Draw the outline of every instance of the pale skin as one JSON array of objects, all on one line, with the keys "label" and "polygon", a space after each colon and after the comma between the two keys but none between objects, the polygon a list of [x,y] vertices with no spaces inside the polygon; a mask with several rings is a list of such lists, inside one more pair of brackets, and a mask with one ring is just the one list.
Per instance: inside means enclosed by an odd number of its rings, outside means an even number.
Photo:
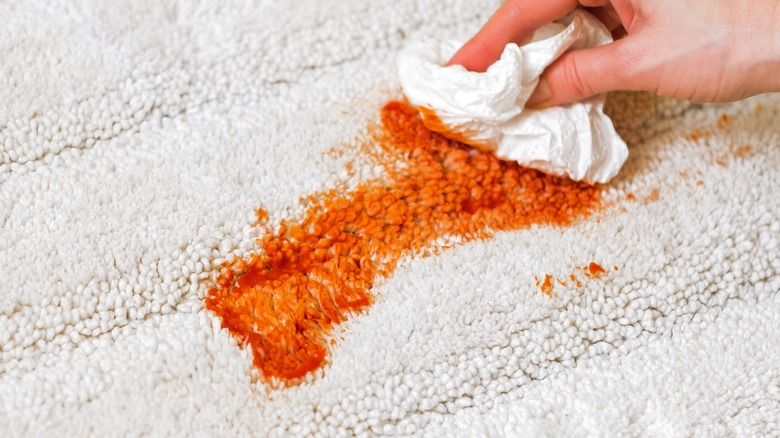
[{"label": "pale skin", "polygon": [[530,107],[547,107],[580,101],[594,95],[617,90],[643,90],[678,99],[705,102],[733,101],[766,92],[780,91],[780,0],[507,0],[488,21],[481,30],[454,55],[449,64],[459,64],[472,71],[483,71],[499,58],[505,45],[511,42],[522,43],[536,28],[562,17],[577,7],[585,7],[602,21],[617,40],[613,43],[600,47],[569,52],[548,67],[529,102]]}]

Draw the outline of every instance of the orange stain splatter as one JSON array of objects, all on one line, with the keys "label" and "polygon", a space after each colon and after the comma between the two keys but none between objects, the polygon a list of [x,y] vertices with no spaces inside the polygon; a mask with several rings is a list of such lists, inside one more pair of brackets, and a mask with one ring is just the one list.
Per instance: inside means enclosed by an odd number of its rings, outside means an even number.
[{"label": "orange stain splatter", "polygon": [[262,208],[258,208],[256,211],[256,216],[258,223],[263,223],[268,219],[268,215],[266,211]]},{"label": "orange stain splatter", "polygon": [[699,180],[696,182],[697,186],[703,186],[704,184],[705,183],[701,180]]},{"label": "orange stain splatter", "polygon": [[[606,273],[606,270],[600,265],[594,262],[592,262],[585,266],[577,266],[575,269],[575,274],[570,274],[568,278],[571,280],[573,286],[582,287],[582,283],[576,274],[576,272],[582,271],[583,275],[588,278],[599,278]],[[552,280],[554,280],[563,287],[567,287],[568,283],[560,279],[556,279],[550,274],[546,274],[544,282],[540,282],[538,276],[534,277],[537,288],[540,287],[542,292],[551,297],[554,284],[553,284]],[[616,265],[612,268],[616,271],[619,269]]]},{"label": "orange stain splatter", "polygon": [[644,199],[644,203],[647,204],[651,202],[655,202],[659,200],[660,198],[660,190],[657,188],[653,188],[655,189],[652,189],[649,195]]},{"label": "orange stain splatter", "polygon": [[385,171],[385,179],[366,182],[351,192],[339,193],[333,190],[306,198],[310,204],[302,219],[282,222],[277,231],[269,230],[259,243],[263,249],[248,260],[231,263],[224,269],[207,296],[206,307],[221,318],[222,324],[253,353],[254,363],[267,381],[292,383],[325,364],[332,328],[353,313],[364,309],[374,301],[371,290],[375,280],[390,275],[402,256],[430,251],[438,239],[451,235],[465,241],[489,237],[492,231],[521,229],[533,225],[565,226],[588,216],[601,206],[600,188],[553,177],[500,160],[493,155],[448,139],[427,129],[416,112],[405,103],[392,101],[381,110],[381,124],[370,129],[370,144],[380,146],[381,152],[369,154]]},{"label": "orange stain splatter", "polygon": [[717,128],[720,129],[724,129],[728,127],[731,121],[731,117],[727,114],[723,113],[716,124]]},{"label": "orange stain splatter", "polygon": [[541,286],[541,291],[547,295],[550,296],[552,295],[553,285],[552,280],[552,276],[548,274],[548,275],[545,276],[545,279]]},{"label": "orange stain splatter", "polygon": [[588,267],[588,271],[592,277],[597,278],[598,278],[603,274],[606,272],[605,269],[598,264],[594,262],[591,262]]},{"label": "orange stain splatter", "polygon": [[708,138],[711,136],[711,132],[704,130],[696,129],[692,132],[686,138],[689,140],[693,141],[697,141]]},{"label": "orange stain splatter", "polygon": [[734,155],[738,158],[742,158],[750,153],[752,149],[750,145],[744,145],[742,146],[738,147]]}]

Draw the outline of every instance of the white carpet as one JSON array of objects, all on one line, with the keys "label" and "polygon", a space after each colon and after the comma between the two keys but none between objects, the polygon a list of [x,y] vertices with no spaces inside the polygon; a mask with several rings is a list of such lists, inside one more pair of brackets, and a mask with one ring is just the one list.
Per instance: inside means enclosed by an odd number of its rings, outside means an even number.
[{"label": "white carpet", "polygon": [[[393,57],[405,42],[440,36],[464,38],[492,12],[477,1],[407,0],[395,2],[301,1],[282,6],[268,1],[57,1],[0,2],[0,373],[0,435],[333,435],[372,434],[605,436],[780,435],[780,181],[780,96],[763,96],[732,105],[702,106],[632,95],[614,95],[608,106],[631,151],[625,169],[603,194],[611,205],[594,217],[565,228],[535,227],[461,245],[431,257],[406,259],[393,275],[375,286],[376,304],[341,325],[343,341],[331,349],[330,364],[303,385],[274,391],[258,378],[250,357],[202,305],[223,260],[256,251],[255,208],[264,207],[273,223],[302,213],[299,197],[382,174],[354,145],[386,100],[399,97]],[[555,287],[552,297],[542,294],[533,277],[548,274],[563,277],[591,261],[620,268],[599,279]],[[345,170],[348,161],[355,161],[355,176]]]}]

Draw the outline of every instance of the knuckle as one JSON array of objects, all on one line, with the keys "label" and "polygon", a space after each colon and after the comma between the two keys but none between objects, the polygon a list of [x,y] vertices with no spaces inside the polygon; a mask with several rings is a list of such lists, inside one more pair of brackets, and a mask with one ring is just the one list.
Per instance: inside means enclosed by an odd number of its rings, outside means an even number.
[{"label": "knuckle", "polygon": [[523,2],[515,0],[508,0],[506,6],[508,7],[508,11],[512,18],[517,21],[521,21],[524,20],[527,14],[525,9],[523,5]]},{"label": "knuckle", "polygon": [[624,78],[628,75],[634,74],[638,70],[645,55],[642,51],[635,50],[623,44],[616,44],[614,47],[613,55],[610,60],[610,64],[614,69],[614,75],[618,78]]},{"label": "knuckle", "polygon": [[653,65],[653,60],[660,59],[647,45],[617,46],[611,63],[614,67],[612,75],[617,82],[621,84],[623,89],[638,90],[657,91],[658,85],[654,82],[653,70],[657,70],[658,67]]}]

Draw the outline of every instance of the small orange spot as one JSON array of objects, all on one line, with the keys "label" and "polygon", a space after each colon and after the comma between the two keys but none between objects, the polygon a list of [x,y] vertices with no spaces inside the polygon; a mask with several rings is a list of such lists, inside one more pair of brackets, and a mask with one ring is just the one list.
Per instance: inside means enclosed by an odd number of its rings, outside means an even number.
[{"label": "small orange spot", "polygon": [[758,103],[755,107],[754,111],[757,113],[760,113],[763,109],[763,105],[759,104]]},{"label": "small orange spot", "polygon": [[326,151],[327,155],[328,155],[335,158],[339,158],[343,156],[344,152],[341,148],[332,147]]},{"label": "small orange spot", "polygon": [[626,199],[629,201],[635,201],[636,199],[635,195],[633,193],[629,193],[626,195]]},{"label": "small orange spot", "polygon": [[750,145],[743,145],[738,148],[735,153],[735,157],[740,158],[744,157],[750,153],[752,149]]},{"label": "small orange spot", "polygon": [[545,276],[545,279],[541,287],[542,292],[549,296],[551,296],[553,288],[552,280],[552,276],[548,274],[548,275]]},{"label": "small orange spot", "polygon": [[718,121],[716,125],[718,129],[724,129],[728,127],[731,121],[731,117],[727,114],[723,113],[725,114],[722,114]]},{"label": "small orange spot", "polygon": [[705,183],[701,180],[699,180],[696,182],[697,186],[703,186],[704,184]]},{"label": "small orange spot", "polygon": [[657,188],[653,188],[655,189],[652,189],[649,195],[644,199],[644,203],[647,204],[651,202],[655,202],[659,200],[660,198],[660,190]]},{"label": "small orange spot", "polygon": [[688,173],[689,172],[682,171],[678,173],[680,174],[679,175],[683,178],[687,178],[689,176]]},{"label": "small orange spot", "polygon": [[565,281],[561,280],[557,279],[559,280],[556,280],[560,285],[566,287],[567,285],[567,283]]},{"label": "small orange spot", "polygon": [[588,267],[588,270],[591,276],[597,278],[599,277],[606,272],[603,267],[602,267],[598,264],[594,262],[591,262]]},{"label": "small orange spot", "polygon": [[617,270],[619,269],[617,265],[613,266],[613,268],[615,271],[619,271]]},{"label": "small orange spot", "polygon": [[256,211],[256,216],[258,223],[263,223],[268,219],[268,215],[266,211],[262,208],[258,208]]},{"label": "small orange spot", "polygon": [[695,129],[695,130],[685,138],[689,139],[687,140],[698,141],[702,139],[708,138],[712,135],[711,134],[710,132],[705,130]]},{"label": "small orange spot", "polygon": [[716,159],[715,162],[718,166],[725,167],[727,166],[727,163],[722,159]]}]

